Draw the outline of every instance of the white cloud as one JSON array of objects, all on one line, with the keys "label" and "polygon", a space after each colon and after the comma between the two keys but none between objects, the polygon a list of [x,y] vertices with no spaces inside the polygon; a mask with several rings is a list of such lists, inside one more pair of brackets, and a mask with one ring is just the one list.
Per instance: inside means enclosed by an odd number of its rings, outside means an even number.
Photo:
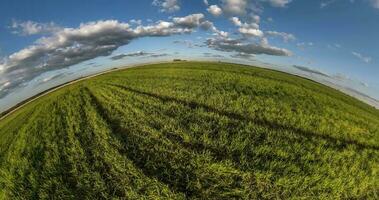
[{"label": "white cloud", "polygon": [[219,6],[216,5],[212,5],[206,10],[214,16],[217,17],[221,15],[222,15],[223,11],[222,10]]},{"label": "white cloud", "polygon": [[142,24],[142,20],[137,20],[133,19],[128,22],[132,24],[141,25]]},{"label": "white cloud", "polygon": [[136,51],[138,52],[134,52],[126,54],[120,54],[110,57],[111,60],[118,60],[122,59],[126,57],[139,57],[144,56],[151,55],[151,53],[143,52],[145,51]]},{"label": "white cloud", "polygon": [[255,56],[251,54],[248,54],[241,52],[238,53],[230,55],[230,57],[239,59],[254,60],[254,58]]},{"label": "white cloud", "polygon": [[0,87],[0,92],[4,91],[8,89],[8,85],[9,87],[11,83],[10,81],[5,81],[7,82],[3,82]]},{"label": "white cloud", "polygon": [[208,0],[203,0],[204,3],[207,7],[209,4]]},{"label": "white cloud", "polygon": [[263,36],[263,32],[261,30],[254,28],[242,27],[238,29],[240,33],[247,37],[261,37]]},{"label": "white cloud", "polygon": [[196,27],[200,25],[200,23],[204,21],[204,14],[199,13],[197,14],[192,14],[185,17],[177,17],[173,18],[173,21],[176,25],[181,26],[187,28],[192,28]]},{"label": "white cloud", "polygon": [[292,0],[221,0],[222,4],[223,11],[228,15],[231,16],[241,16],[245,15],[249,13],[261,13],[263,10],[263,3],[267,3],[274,7],[279,7],[283,8],[287,6],[290,2],[291,4]]},{"label": "white cloud", "polygon": [[179,0],[154,0],[152,4],[155,6],[156,6],[160,7],[160,11],[163,12],[171,13],[174,12],[179,11],[181,7],[180,8]]},{"label": "white cloud", "polygon": [[239,27],[238,31],[243,35],[247,37],[261,37],[265,34],[259,29],[259,25],[258,24],[254,22],[250,23],[242,23],[240,19],[237,17],[232,17],[231,20],[234,25]]},{"label": "white cloud", "polygon": [[356,52],[352,52],[353,55],[358,58],[362,61],[366,63],[370,63],[372,60],[372,58],[367,56],[363,56],[362,54]]},{"label": "white cloud", "polygon": [[55,32],[61,29],[62,28],[56,25],[56,24],[52,22],[48,23],[39,23],[31,21],[27,21],[21,22],[22,21],[13,20],[11,25],[10,28],[13,29],[12,33],[20,35],[26,35],[45,34]]},{"label": "white cloud", "polygon": [[235,26],[242,26],[242,23],[238,17],[232,17],[231,20]]},{"label": "white cloud", "polygon": [[284,7],[288,4],[292,2],[292,0],[266,0],[274,7]]},{"label": "white cloud", "polygon": [[246,10],[248,6],[248,0],[222,0],[223,4],[223,10],[227,13],[231,15],[242,15],[246,14]]},{"label": "white cloud", "polygon": [[271,31],[266,31],[266,33],[265,31],[266,35],[276,37],[280,37],[284,40],[283,41],[287,42],[296,40],[296,37],[292,34],[287,33],[283,32]]}]

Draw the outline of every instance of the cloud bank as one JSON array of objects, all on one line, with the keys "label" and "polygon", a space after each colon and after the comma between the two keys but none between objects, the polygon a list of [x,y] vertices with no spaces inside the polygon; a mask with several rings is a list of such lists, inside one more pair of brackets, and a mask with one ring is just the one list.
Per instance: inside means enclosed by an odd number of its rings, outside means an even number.
[{"label": "cloud bank", "polygon": [[49,36],[40,38],[31,45],[17,52],[12,54],[0,62],[0,98],[5,96],[14,88],[18,87],[45,72],[64,68],[73,65],[101,56],[108,56],[119,47],[127,44],[136,39],[144,37],[162,37],[166,36],[191,33],[198,28],[205,30],[210,30],[216,33],[220,33],[211,22],[205,20],[203,14],[194,14],[183,17],[176,17],[169,21],[157,21],[156,23],[144,26],[142,25],[132,26],[127,23],[120,22],[116,20],[105,20],[81,24],[78,28],[62,28],[53,33]]}]

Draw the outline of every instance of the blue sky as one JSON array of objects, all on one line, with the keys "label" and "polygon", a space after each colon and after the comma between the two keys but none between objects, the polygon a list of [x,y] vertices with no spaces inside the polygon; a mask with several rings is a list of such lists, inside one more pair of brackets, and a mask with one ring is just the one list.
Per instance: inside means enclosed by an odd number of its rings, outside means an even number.
[{"label": "blue sky", "polygon": [[307,76],[316,77],[325,74],[319,78],[343,87],[348,87],[379,100],[379,38],[379,0],[210,0],[206,1],[200,0],[86,0],[80,1],[68,0],[62,1],[40,0],[1,0],[0,5],[0,111],[6,109],[21,100],[50,87],[72,79],[118,66],[172,59],[177,57],[189,59],[222,60],[252,64],[270,63],[271,67],[278,67],[283,70]]}]

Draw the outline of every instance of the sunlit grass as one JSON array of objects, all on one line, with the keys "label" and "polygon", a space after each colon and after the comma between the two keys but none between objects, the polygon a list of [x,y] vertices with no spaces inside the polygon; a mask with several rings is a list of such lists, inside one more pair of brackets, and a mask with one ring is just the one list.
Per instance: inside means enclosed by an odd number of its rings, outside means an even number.
[{"label": "sunlit grass", "polygon": [[77,83],[43,97],[18,111],[0,122],[0,198],[43,199],[59,198],[96,199],[124,198],[129,199],[248,199],[319,198],[333,199],[346,198],[377,199],[379,194],[379,112],[367,105],[335,90],[314,82],[290,75],[263,69],[223,63],[199,63],[185,62],[181,63],[149,65],[111,73]]}]

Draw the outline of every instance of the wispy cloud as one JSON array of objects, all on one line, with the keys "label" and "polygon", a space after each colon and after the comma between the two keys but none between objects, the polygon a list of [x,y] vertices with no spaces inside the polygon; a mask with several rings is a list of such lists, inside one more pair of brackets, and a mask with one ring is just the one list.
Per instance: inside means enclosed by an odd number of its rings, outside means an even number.
[{"label": "wispy cloud", "polygon": [[118,60],[122,59],[126,57],[140,57],[150,55],[153,53],[150,53],[142,51],[138,51],[136,52],[125,54],[121,54],[110,57],[111,60]]},{"label": "wispy cloud", "polygon": [[20,35],[29,35],[44,34],[53,33],[58,31],[62,29],[61,27],[52,22],[48,23],[40,23],[32,21],[21,21],[13,20],[11,25],[10,28],[12,29],[12,33]]},{"label": "wispy cloud", "polygon": [[255,56],[251,54],[248,54],[241,52],[238,53],[230,55],[230,57],[239,59],[254,60]]},{"label": "wispy cloud", "polygon": [[214,58],[224,58],[225,56],[219,54],[209,53],[210,52],[207,52],[203,53],[204,58],[205,57]]},{"label": "wispy cloud", "polygon": [[338,0],[328,0],[330,1],[325,1],[320,3],[320,7],[321,9],[327,7],[332,4],[336,2]]},{"label": "wispy cloud", "polygon": [[358,80],[357,80],[346,75],[344,74],[338,73],[332,76],[332,78],[336,80],[342,81],[350,83],[356,83],[361,86],[365,87],[369,87],[369,84],[365,82]]},{"label": "wispy cloud", "polygon": [[308,47],[312,47],[314,45],[313,42],[300,42],[296,44],[297,47],[303,50]]},{"label": "wispy cloud", "polygon": [[292,0],[267,0],[272,6],[277,7],[284,7],[288,4],[292,2]]},{"label": "wispy cloud", "polygon": [[266,33],[265,31],[266,35],[274,37],[278,37],[282,38],[284,42],[287,42],[296,40],[296,37],[292,34],[283,32],[271,31],[266,31]]},{"label": "wispy cloud", "polygon": [[365,56],[359,53],[353,51],[352,54],[353,55],[358,58],[362,61],[366,63],[370,63],[372,60],[372,58],[368,56]]}]

